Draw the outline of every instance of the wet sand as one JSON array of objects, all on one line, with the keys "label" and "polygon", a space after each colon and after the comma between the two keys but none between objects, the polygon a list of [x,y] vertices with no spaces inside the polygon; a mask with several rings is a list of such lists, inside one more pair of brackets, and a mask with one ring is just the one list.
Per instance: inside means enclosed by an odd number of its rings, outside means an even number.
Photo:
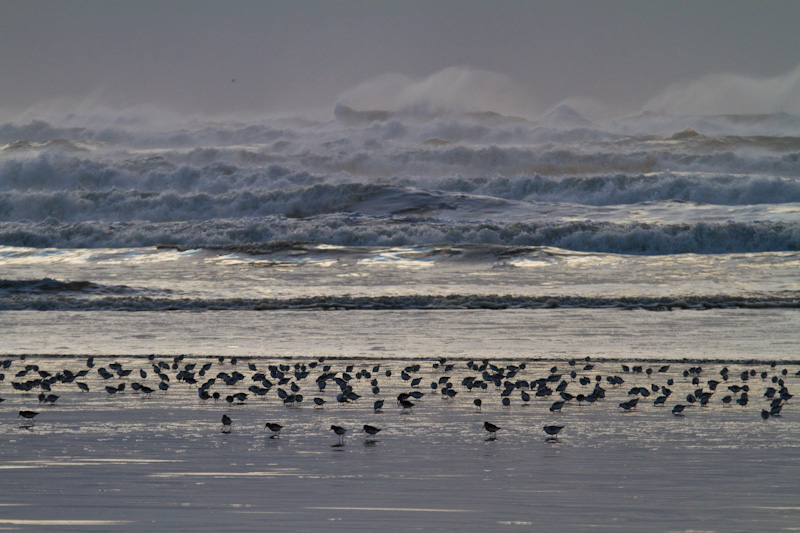
[{"label": "wet sand", "polygon": [[[603,361],[584,371],[585,362],[500,360],[490,362],[505,375],[498,388],[493,382],[471,391],[461,384],[466,376],[482,376],[462,360],[451,360],[452,369],[432,368],[437,360],[332,360],[321,363],[304,378],[295,380],[293,363],[308,364],[314,360],[239,359],[234,367],[229,359],[187,357],[165,373],[171,378],[169,391],[147,395],[131,390],[133,381],[157,386],[147,358],[95,358],[93,370],[83,378],[91,392],[80,392],[74,384],[56,383],[52,392],[61,396],[53,405],[39,405],[36,391],[22,393],[9,386],[31,376],[13,377],[27,364],[49,372],[85,368],[85,358],[14,358],[0,385],[3,437],[0,441],[0,527],[25,531],[192,530],[197,531],[450,530],[462,527],[527,531],[537,530],[762,531],[796,530],[799,521],[800,415],[792,399],[785,400],[780,415],[763,420],[760,414],[770,403],[763,395],[776,376],[792,394],[797,387],[800,365],[672,363],[664,373],[659,362],[645,361],[641,372],[623,371],[640,363]],[[188,363],[212,363],[207,376],[238,371],[247,377],[234,386],[214,385],[208,391],[245,391],[250,395],[243,404],[198,399],[197,385],[177,382],[176,375]],[[606,396],[591,403],[568,400],[559,412],[549,411],[559,392],[537,398],[529,383],[560,373],[569,393],[589,395],[599,374]],[[291,379],[259,399],[248,390],[254,373],[289,364]],[[361,398],[340,405],[335,398],[340,389],[331,378],[322,392],[315,383],[325,364],[340,378],[352,364],[350,385]],[[690,405],[680,417],[670,411],[700,388],[710,393],[709,380],[720,381],[706,406]],[[628,394],[635,387],[665,386],[670,378],[672,394],[662,407],[652,405],[656,395]],[[749,386],[749,404],[725,406],[721,400],[731,386]],[[128,378],[103,380],[95,370],[115,361],[133,371]],[[287,389],[296,381],[304,398],[298,407],[287,407],[276,394],[277,388]],[[397,394],[417,390],[426,394],[408,411],[396,405]],[[505,381],[530,385],[512,390],[509,407],[500,403]],[[439,392],[438,379],[449,375],[456,396],[448,399]],[[16,413],[23,408],[40,412],[29,428]],[[370,444],[360,429],[367,423],[383,429]],[[548,438],[542,428],[550,423],[565,426],[556,440]],[[485,420],[502,427],[493,440],[482,427]],[[331,423],[347,428],[342,447],[330,427]],[[285,426],[277,439],[263,425],[274,421]],[[225,413],[232,419],[231,432],[224,435],[220,417]],[[126,389],[112,396],[103,387],[125,382]],[[618,405],[639,396],[637,408],[627,411]],[[404,381],[401,371],[416,363],[421,367]],[[606,378],[619,375],[625,383],[613,387]],[[374,399],[386,400],[381,412],[373,412]],[[323,408],[314,408],[313,397],[326,399]],[[381,390],[373,395],[370,379],[377,379]],[[532,395],[529,403],[520,399],[523,389]],[[720,378],[723,366],[729,367],[727,382]],[[589,377],[592,383],[582,387],[580,377]],[[757,372],[742,382],[741,372]],[[149,373],[146,380],[137,375],[140,368]],[[173,364],[172,356],[154,360]],[[480,412],[473,400],[482,399]],[[547,384],[554,390],[561,380]]]}]

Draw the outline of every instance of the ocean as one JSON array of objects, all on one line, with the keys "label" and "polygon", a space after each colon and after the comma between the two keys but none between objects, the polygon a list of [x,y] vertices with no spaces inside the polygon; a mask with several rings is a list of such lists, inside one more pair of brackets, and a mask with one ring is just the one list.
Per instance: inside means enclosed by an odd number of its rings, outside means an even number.
[{"label": "ocean", "polygon": [[[279,529],[449,530],[456,526],[633,530],[653,524],[657,530],[775,530],[798,523],[796,442],[800,413],[786,397],[784,413],[761,420],[762,387],[796,387],[800,353],[800,118],[791,114],[692,116],[642,114],[595,123],[563,104],[536,121],[496,113],[364,110],[338,105],[328,121],[288,117],[239,119],[67,116],[0,125],[0,358],[9,362],[0,386],[4,423],[0,477],[12,489],[0,504],[0,525],[32,529],[71,528],[249,530],[269,520]],[[510,371],[532,380],[598,364],[585,372],[594,382],[618,373],[644,387],[655,386],[656,369],[665,364],[681,403],[699,399],[709,378],[754,372],[751,406],[697,408],[684,418],[657,407],[619,408],[630,388],[612,388],[602,408],[567,404],[562,415],[517,399],[508,407],[487,393],[481,412],[461,388],[475,361],[495,361],[507,381]],[[308,402],[288,407],[276,398],[208,404],[176,373],[191,361],[233,369],[243,369],[332,363],[341,377],[348,367],[391,369],[376,394],[358,375],[360,402],[341,402],[306,383],[330,405],[319,410]],[[99,367],[119,362],[155,388],[151,364],[162,360],[171,370],[171,389],[148,400],[130,388],[137,376],[113,378],[129,388],[108,393],[87,356]],[[409,414],[395,406],[394,396],[409,386],[398,377],[417,363],[427,396]],[[347,446],[334,449],[328,425],[345,420],[354,434],[363,422],[387,425],[377,444],[350,435]],[[31,392],[10,386],[39,369],[62,378],[49,387],[64,397],[46,408],[35,404],[43,374]],[[460,396],[445,398],[434,385],[448,361]],[[86,394],[63,383],[66,369],[89,369]],[[555,442],[544,437],[539,426],[554,420],[567,427]],[[284,436],[273,440],[261,427],[270,417],[285,424]],[[485,417],[508,429],[487,441],[480,427]],[[16,412],[40,408],[36,424],[20,425]],[[231,434],[219,433],[222,413],[235,418]],[[737,486],[739,466],[760,488]],[[383,419],[373,411],[373,398],[387,398]],[[42,490],[50,509],[31,514]],[[675,506],[701,513],[689,522]],[[624,374],[639,363],[649,372]],[[96,497],[101,503],[75,507]]]},{"label": "ocean", "polygon": [[[566,353],[554,346],[542,351],[527,323],[544,323],[568,347],[584,333],[560,329],[559,324],[610,322],[614,328],[637,335],[641,321],[673,325],[684,320],[712,332],[718,326],[731,343],[711,350],[701,345],[681,346],[683,357],[796,360],[798,344],[783,328],[797,327],[800,260],[800,118],[792,115],[665,116],[649,113],[595,124],[563,104],[536,122],[489,112],[447,113],[360,111],[338,104],[332,120],[264,119],[250,123],[189,120],[173,123],[125,115],[107,119],[73,116],[0,126],[0,307],[6,333],[2,353],[223,353],[262,354],[264,323],[282,331],[298,317],[313,316],[308,331],[289,328],[298,345],[280,347],[282,356],[307,352],[306,335],[315,335],[314,354],[345,357],[371,355],[374,345],[362,346],[360,339],[385,335],[392,356],[413,357],[461,343],[455,352],[468,358],[471,342],[519,336],[521,352],[544,356]],[[433,345],[404,350],[404,341],[391,338],[394,328],[418,329],[406,320],[422,313],[438,326],[423,335]],[[131,342],[114,341],[141,334],[142,324],[167,325],[168,334]],[[100,330],[65,342],[65,333],[88,321]],[[204,324],[205,335],[182,334],[193,320]],[[457,328],[462,320],[492,323],[492,328]],[[621,356],[618,345],[591,355]],[[641,357],[659,356],[644,344],[636,347]],[[674,316],[642,317],[648,311],[672,311]],[[398,311],[386,325],[377,311]],[[230,321],[253,333],[231,333]],[[739,347],[737,335],[759,340]],[[202,318],[184,318],[184,312],[203,312]],[[731,317],[748,317],[728,328]],[[32,344],[29,327],[40,332]]]}]

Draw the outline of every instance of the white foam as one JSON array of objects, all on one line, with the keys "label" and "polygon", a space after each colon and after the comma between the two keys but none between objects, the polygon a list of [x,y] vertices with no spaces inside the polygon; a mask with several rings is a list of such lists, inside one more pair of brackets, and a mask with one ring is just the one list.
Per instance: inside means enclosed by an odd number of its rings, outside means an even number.
[{"label": "white foam", "polygon": [[421,79],[417,79],[399,74],[388,74],[363,82],[348,90],[339,97],[338,102],[361,109],[386,109],[417,114],[424,114],[448,112],[481,111],[487,109],[509,114],[526,114],[532,111],[530,95],[519,85],[504,74],[467,67],[449,67]]},{"label": "white foam", "polygon": [[762,114],[787,112],[792,113],[800,113],[800,65],[788,72],[770,77],[757,78],[736,74],[709,74],[697,79],[675,83],[654,97],[644,106],[645,110],[682,115]]}]

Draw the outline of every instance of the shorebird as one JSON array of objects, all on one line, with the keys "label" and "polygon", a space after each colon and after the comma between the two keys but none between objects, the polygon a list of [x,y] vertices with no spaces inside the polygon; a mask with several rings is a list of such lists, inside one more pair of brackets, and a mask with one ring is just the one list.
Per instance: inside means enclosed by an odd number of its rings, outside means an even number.
[{"label": "shorebird", "polygon": [[39,414],[38,412],[24,410],[20,410],[17,418],[21,417],[28,420],[31,420],[31,423],[33,423],[33,418]]},{"label": "shorebird", "polygon": [[495,433],[502,428],[493,424],[487,421],[485,421],[483,425],[483,428],[490,433],[490,437],[488,438],[493,441],[496,437]]},{"label": "shorebird", "polygon": [[565,426],[552,425],[548,425],[543,428],[544,432],[549,436],[548,438],[555,440],[557,439],[557,435]]},{"label": "shorebird", "polygon": [[482,402],[480,398],[476,398],[473,402],[477,409],[477,410],[481,410]]},{"label": "shorebird", "polygon": [[376,434],[381,431],[381,428],[379,428],[369,425],[365,424],[363,427],[362,432],[366,432],[368,435],[368,440],[371,435],[372,439],[368,442],[374,442]]},{"label": "shorebird", "polygon": [[684,405],[678,404],[673,407],[672,412],[673,415],[682,415],[682,413],[686,406]]},{"label": "shorebird", "polygon": [[229,433],[231,430],[231,426],[232,422],[231,418],[227,415],[223,413],[222,420],[222,425],[223,423],[222,432],[225,433]]},{"label": "shorebird", "polygon": [[53,394],[45,395],[44,393],[40,393],[38,397],[39,403],[51,404],[55,403],[55,402],[60,396]]},{"label": "shorebird", "polygon": [[343,439],[347,429],[340,426],[335,425],[331,425],[330,428],[338,437],[339,435],[339,445],[343,445]]},{"label": "shorebird", "polygon": [[269,438],[276,438],[278,437],[280,432],[283,427],[282,425],[275,423],[269,423],[269,422],[265,424],[265,429],[267,428],[271,430],[274,434]]},{"label": "shorebird", "polygon": [[384,400],[378,400],[374,402],[373,408],[374,412],[377,412],[381,410],[384,404]]},{"label": "shorebird", "polygon": [[744,392],[736,401],[736,403],[743,407],[745,407],[747,404],[749,400],[748,396]]},{"label": "shorebird", "polygon": [[399,402],[402,409],[401,413],[409,412],[413,412],[412,408],[415,404],[412,402],[408,400],[402,400]]}]

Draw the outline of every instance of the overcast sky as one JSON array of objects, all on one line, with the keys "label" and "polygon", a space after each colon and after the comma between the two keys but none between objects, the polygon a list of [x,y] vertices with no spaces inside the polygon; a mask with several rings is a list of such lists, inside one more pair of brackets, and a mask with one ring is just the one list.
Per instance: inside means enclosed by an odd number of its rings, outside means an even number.
[{"label": "overcast sky", "polygon": [[[475,0],[371,1],[350,0],[245,2],[221,1],[56,1],[0,0],[0,108],[5,114],[55,100],[62,105],[96,103],[120,108],[149,104],[182,113],[289,112],[311,109],[329,112],[340,98],[357,107],[397,103],[379,96],[400,86],[414,94],[432,90],[446,99],[449,86],[466,84],[455,98],[477,99],[482,107],[495,95],[499,109],[505,99],[522,114],[541,112],[569,98],[589,98],[623,111],[636,111],[649,102],[672,101],[663,91],[677,84],[689,89],[681,98],[710,91],[707,81],[757,84],[751,90],[759,93],[759,80],[776,85],[777,108],[799,106],[800,50],[800,1],[695,0],[651,2],[627,1],[479,1]],[[713,78],[722,73],[734,78]]]}]

